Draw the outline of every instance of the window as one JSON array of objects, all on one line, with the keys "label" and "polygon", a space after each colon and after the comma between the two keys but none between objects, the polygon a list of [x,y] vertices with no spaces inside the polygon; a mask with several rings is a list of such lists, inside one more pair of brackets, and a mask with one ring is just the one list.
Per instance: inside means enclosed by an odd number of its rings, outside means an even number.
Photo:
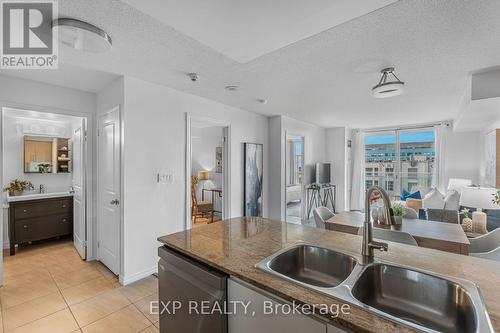
[{"label": "window", "polygon": [[404,190],[410,191],[415,186],[421,186],[430,187],[432,179],[435,157],[435,135],[432,127],[427,129],[409,130],[400,130],[372,133],[365,135],[365,161],[366,167],[365,178],[367,187],[379,184],[383,186],[389,193],[395,194],[399,194]]},{"label": "window", "polygon": [[418,176],[418,168],[414,167],[409,167],[408,170],[408,178],[411,179],[416,179],[418,178],[417,174]]}]

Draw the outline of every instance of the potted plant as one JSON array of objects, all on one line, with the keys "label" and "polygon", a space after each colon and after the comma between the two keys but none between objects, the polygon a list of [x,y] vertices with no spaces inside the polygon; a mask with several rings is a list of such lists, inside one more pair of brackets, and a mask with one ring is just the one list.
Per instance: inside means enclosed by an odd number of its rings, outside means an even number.
[{"label": "potted plant", "polygon": [[50,171],[50,169],[51,165],[49,164],[39,164],[38,167],[39,173],[49,173]]},{"label": "potted plant", "polygon": [[497,189],[495,193],[493,193],[493,197],[492,202],[496,205],[500,206],[500,189]]},{"label": "potted plant", "polygon": [[467,208],[463,208],[460,212],[460,213],[463,217],[462,222],[462,228],[467,232],[471,232],[473,228],[473,225],[472,220],[470,217],[470,210]]},{"label": "potted plant", "polygon": [[28,190],[33,190],[34,188],[33,184],[29,181],[19,180],[20,179],[16,179],[12,181],[11,181],[9,185],[3,189],[4,192],[8,192],[10,196],[17,196]]},{"label": "potted plant", "polygon": [[405,205],[401,203],[393,203],[392,206],[393,213],[394,215],[394,219],[397,225],[402,223],[402,218],[404,213],[405,207]]}]

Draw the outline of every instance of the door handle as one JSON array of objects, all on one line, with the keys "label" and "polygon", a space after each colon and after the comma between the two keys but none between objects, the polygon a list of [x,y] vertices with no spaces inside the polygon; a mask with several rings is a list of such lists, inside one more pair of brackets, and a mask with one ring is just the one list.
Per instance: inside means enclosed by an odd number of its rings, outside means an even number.
[{"label": "door handle", "polygon": [[111,201],[110,204],[113,205],[119,205],[120,203],[121,202],[117,199],[115,199]]}]

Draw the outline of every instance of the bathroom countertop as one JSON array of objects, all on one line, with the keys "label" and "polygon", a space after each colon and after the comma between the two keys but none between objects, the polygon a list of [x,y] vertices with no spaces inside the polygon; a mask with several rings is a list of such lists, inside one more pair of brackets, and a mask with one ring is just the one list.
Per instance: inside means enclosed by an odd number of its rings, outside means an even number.
[{"label": "bathroom countertop", "polygon": [[[346,302],[319,293],[254,268],[256,263],[280,250],[299,242],[305,242],[359,256],[361,249],[362,237],[355,235],[260,218],[233,218],[157,238],[164,245],[219,270],[269,292],[288,301],[293,301],[303,304],[342,304]],[[479,286],[495,331],[500,331],[500,263],[472,257],[401,244],[389,242],[389,252],[377,252],[376,257],[381,260],[443,275],[472,281]],[[336,319],[327,315],[323,317],[325,321],[360,332],[416,332],[415,330],[376,315],[361,308],[352,306],[349,315],[340,314]]]},{"label": "bathroom countertop", "polygon": [[30,193],[17,196],[12,196],[8,195],[7,198],[7,203],[23,201],[36,200],[53,198],[64,197],[73,196],[73,194],[68,191],[64,191],[66,192],[62,192],[40,193]]}]

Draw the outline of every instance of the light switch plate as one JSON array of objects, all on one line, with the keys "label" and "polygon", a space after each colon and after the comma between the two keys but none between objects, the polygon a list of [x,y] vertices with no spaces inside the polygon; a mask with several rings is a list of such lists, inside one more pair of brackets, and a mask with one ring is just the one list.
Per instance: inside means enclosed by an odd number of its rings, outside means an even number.
[{"label": "light switch plate", "polygon": [[174,179],[174,174],[166,174],[158,173],[157,176],[157,182],[160,183],[172,183]]}]

